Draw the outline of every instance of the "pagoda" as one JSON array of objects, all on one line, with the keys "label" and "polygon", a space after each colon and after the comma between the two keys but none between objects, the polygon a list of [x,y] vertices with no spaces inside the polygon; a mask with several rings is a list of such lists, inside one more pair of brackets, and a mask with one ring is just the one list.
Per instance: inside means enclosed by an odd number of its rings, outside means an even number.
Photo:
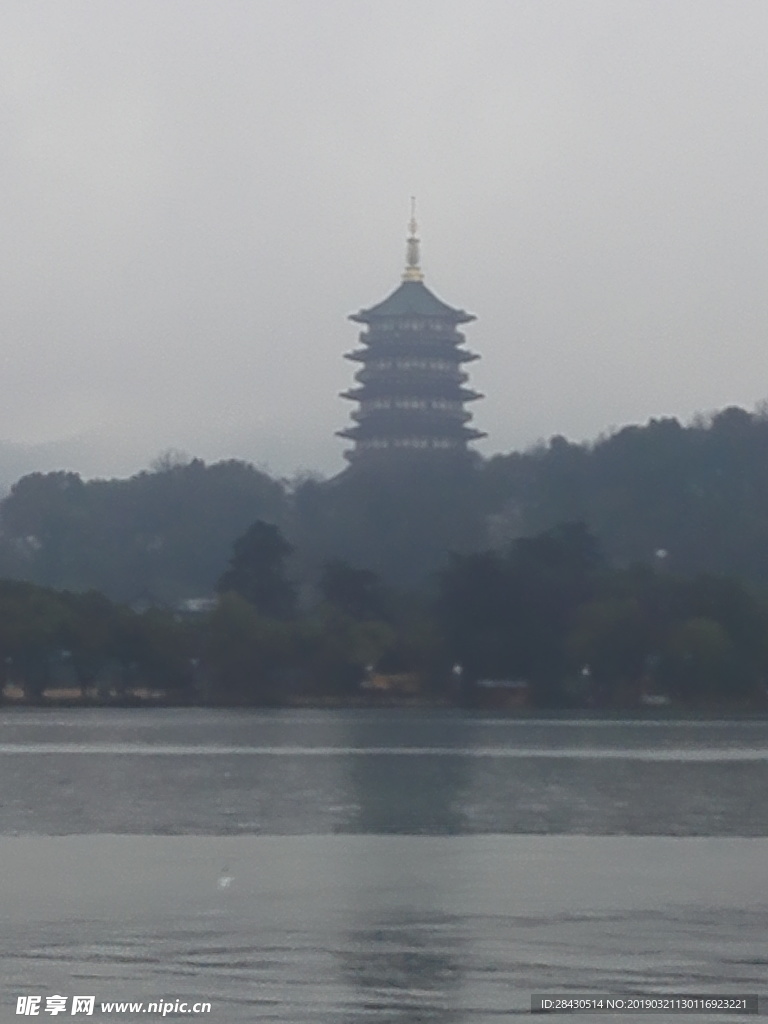
[{"label": "pagoda", "polygon": [[336,434],[355,443],[344,455],[352,463],[380,452],[465,452],[468,442],[487,436],[482,432],[466,425],[473,418],[464,405],[484,396],[465,386],[469,376],[460,367],[480,357],[462,348],[465,337],[456,327],[477,319],[471,314],[443,303],[425,285],[420,263],[420,241],[412,202],[405,270],[399,287],[380,304],[350,315],[349,319],[366,326],[359,336],[361,347],[345,354],[345,358],[363,365],[354,378],[359,385],[341,393],[341,397],[359,403],[351,418],[355,424]]}]

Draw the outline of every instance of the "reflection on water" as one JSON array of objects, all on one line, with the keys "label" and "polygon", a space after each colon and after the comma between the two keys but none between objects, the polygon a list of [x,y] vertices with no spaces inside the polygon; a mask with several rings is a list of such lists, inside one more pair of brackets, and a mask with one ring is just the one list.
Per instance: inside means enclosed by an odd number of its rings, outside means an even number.
[{"label": "reflection on water", "polygon": [[[33,837],[0,839],[0,900],[5,910],[0,941],[2,995],[28,991],[93,993],[101,999],[176,998],[211,1000],[216,1024],[270,1020],[282,1022],[441,1021],[471,1024],[527,1011],[532,992],[762,991],[766,972],[768,840],[527,836],[389,837],[359,835],[327,837]],[[224,891],[216,883],[223,862],[233,881]]]},{"label": "reflection on water", "polygon": [[[345,762],[347,786],[353,811],[348,817],[343,830],[376,834],[397,833],[416,834],[459,834],[468,830],[465,797],[469,787],[472,767],[467,758],[456,753],[471,748],[471,723],[466,720],[451,718],[437,721],[432,738],[438,749],[427,748],[417,757],[391,752],[385,755],[349,757]],[[349,722],[345,737],[349,745],[359,749],[371,735],[367,722]]]},{"label": "reflection on water", "polygon": [[768,722],[615,723],[484,720],[455,714],[351,713],[106,712],[78,710],[68,713],[5,712],[0,718],[0,830],[6,834],[148,833],[173,834],[319,834],[342,833],[456,834],[477,832],[768,836]]},{"label": "reflection on water", "polygon": [[336,953],[336,959],[343,977],[354,994],[356,1003],[363,1012],[387,1012],[387,1019],[398,1024],[412,1024],[413,1020],[434,1021],[456,1019],[463,989],[467,981],[464,966],[468,963],[469,951],[460,920],[444,915],[421,918],[406,914],[400,916],[392,914],[357,928],[351,928]]},{"label": "reflection on water", "polygon": [[[253,1022],[485,1024],[528,1012],[532,992],[763,991],[766,976],[768,916],[768,723],[509,722],[449,714],[137,712],[0,714],[0,1020],[11,1019],[16,994],[93,994],[111,1000],[187,999],[212,1001],[211,1024]],[[147,1014],[124,1014],[119,1020],[147,1022]]]}]

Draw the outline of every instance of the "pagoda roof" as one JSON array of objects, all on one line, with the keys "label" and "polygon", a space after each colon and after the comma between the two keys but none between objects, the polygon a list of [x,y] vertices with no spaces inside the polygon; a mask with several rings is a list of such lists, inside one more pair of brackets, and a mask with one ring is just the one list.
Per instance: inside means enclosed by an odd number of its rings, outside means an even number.
[{"label": "pagoda roof", "polygon": [[449,306],[432,293],[421,280],[404,280],[395,291],[379,304],[368,309],[363,309],[349,316],[350,320],[362,323],[370,323],[380,319],[395,317],[412,316],[439,317],[449,319],[455,323],[465,323],[476,319],[474,315]]}]

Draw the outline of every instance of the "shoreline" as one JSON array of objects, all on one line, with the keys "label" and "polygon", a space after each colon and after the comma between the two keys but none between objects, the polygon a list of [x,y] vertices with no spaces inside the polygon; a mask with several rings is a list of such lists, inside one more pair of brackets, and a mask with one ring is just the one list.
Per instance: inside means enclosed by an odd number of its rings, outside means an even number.
[{"label": "shoreline", "polygon": [[511,722],[542,721],[683,723],[713,721],[768,722],[768,708],[748,708],[730,705],[646,707],[631,706],[604,708],[531,707],[508,709],[477,707],[464,707],[452,702],[420,698],[400,699],[298,698],[279,704],[210,703],[146,697],[104,700],[51,697],[33,702],[19,699],[5,700],[0,705],[0,715],[4,712],[92,710],[144,711],[155,710],[196,711],[299,712],[363,711],[421,713],[445,713],[455,717],[480,718]]}]

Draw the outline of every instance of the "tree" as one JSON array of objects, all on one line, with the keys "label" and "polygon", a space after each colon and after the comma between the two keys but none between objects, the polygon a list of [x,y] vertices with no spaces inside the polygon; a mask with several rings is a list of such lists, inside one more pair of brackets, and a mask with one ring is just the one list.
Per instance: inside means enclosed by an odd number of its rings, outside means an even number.
[{"label": "tree", "polygon": [[50,681],[52,659],[62,646],[69,617],[68,610],[58,594],[48,589],[30,584],[2,581],[0,585],[0,654],[14,681],[21,684],[28,700],[39,701]]},{"label": "tree", "polygon": [[126,480],[82,480],[73,473],[31,474],[22,478],[0,505],[0,574],[72,590],[99,590],[111,599],[130,603],[140,595],[150,594],[158,604],[172,604],[184,598],[203,596],[213,591],[234,539],[258,518],[281,523],[286,513],[285,486],[244,462],[230,460],[208,465],[198,458],[185,462],[170,456],[157,462],[153,471],[141,472]]},{"label": "tree", "polygon": [[394,631],[384,622],[358,619],[329,604],[322,604],[316,608],[302,624],[298,636],[301,653],[302,675],[309,690],[322,695],[348,696],[358,692],[366,672],[366,667],[377,663],[385,650],[394,642]]},{"label": "tree", "polygon": [[285,699],[285,680],[292,664],[295,641],[289,625],[261,615],[253,604],[231,590],[224,594],[205,624],[205,639],[203,653],[206,673],[211,683],[209,696],[213,703],[274,706]]},{"label": "tree", "polygon": [[715,699],[722,694],[727,685],[732,650],[729,637],[721,625],[711,619],[703,617],[692,617],[677,625],[671,630],[667,649],[661,664],[661,676],[666,689],[673,695],[688,703],[693,703]]},{"label": "tree", "polygon": [[596,542],[581,523],[559,526],[536,536],[515,541],[505,555],[492,552],[455,557],[449,569],[441,574],[439,607],[447,641],[455,660],[463,665],[467,682],[482,676],[528,679],[533,684],[535,699],[542,704],[557,703],[569,663],[566,639],[576,608],[594,595],[603,562]]},{"label": "tree", "polygon": [[285,563],[293,550],[276,525],[257,520],[244,534],[235,541],[229,567],[220,578],[217,589],[221,593],[233,592],[251,604],[261,615],[278,619],[291,618],[296,612],[296,588],[287,576]]},{"label": "tree", "polygon": [[103,595],[93,590],[78,594],[66,593],[61,596],[69,611],[64,632],[64,642],[71,658],[71,663],[84,700],[90,690],[94,688],[101,673],[116,653],[116,641],[120,611]]},{"label": "tree", "polygon": [[445,564],[448,550],[467,552],[484,544],[485,527],[476,459],[470,457],[421,457],[414,452],[412,457],[395,458],[354,465],[334,479],[321,484],[311,480],[298,485],[293,496],[294,534],[303,549],[311,552],[316,565],[335,559],[375,572],[386,584],[412,588],[427,586],[431,575]]},{"label": "tree", "polygon": [[567,638],[567,648],[573,675],[587,667],[589,681],[595,686],[597,692],[592,694],[599,702],[622,703],[627,699],[636,700],[640,684],[654,650],[647,612],[635,596],[604,595],[577,607]]},{"label": "tree", "polygon": [[192,695],[191,639],[189,626],[167,610],[151,608],[135,617],[136,667],[138,678],[146,685],[156,690],[173,693],[187,701]]},{"label": "tree", "polygon": [[335,559],[326,563],[323,567],[318,585],[318,589],[323,599],[354,619],[363,620],[371,620],[386,618],[385,595],[380,579],[377,574],[370,570],[356,568],[341,559]]}]

